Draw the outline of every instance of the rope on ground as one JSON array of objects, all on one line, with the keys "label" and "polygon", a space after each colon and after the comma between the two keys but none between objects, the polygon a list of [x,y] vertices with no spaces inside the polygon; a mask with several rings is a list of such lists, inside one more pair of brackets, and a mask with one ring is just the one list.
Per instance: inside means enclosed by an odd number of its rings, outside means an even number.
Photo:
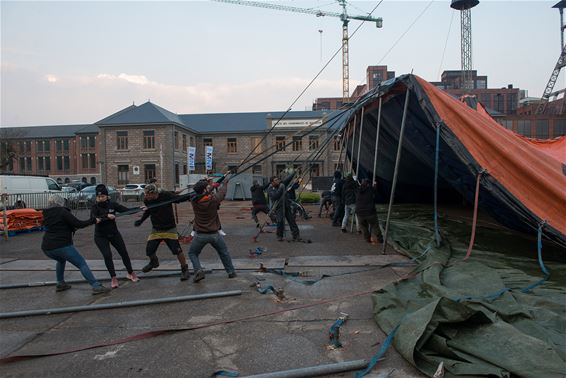
[{"label": "rope on ground", "polygon": [[389,348],[400,325],[400,322],[389,334],[379,350],[371,359],[366,369],[360,372],[356,372],[355,378],[360,378],[365,376],[376,366],[378,362],[388,349]]},{"label": "rope on ground", "polygon": [[483,169],[477,174],[475,192],[474,207],[473,214],[472,227],[471,236],[468,248],[464,260],[466,260],[470,257],[474,243],[475,239],[476,228],[477,222],[477,218],[479,199],[480,184],[482,175],[487,171]]}]

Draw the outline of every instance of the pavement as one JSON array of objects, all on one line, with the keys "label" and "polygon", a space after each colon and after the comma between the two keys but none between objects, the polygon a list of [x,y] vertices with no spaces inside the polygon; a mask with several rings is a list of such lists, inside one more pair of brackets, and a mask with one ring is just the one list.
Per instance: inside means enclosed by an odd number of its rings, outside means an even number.
[{"label": "pavement", "polygon": [[[411,266],[382,267],[388,263],[408,260],[391,249],[387,255],[381,255],[381,245],[367,244],[358,233],[343,234],[339,228],[331,227],[329,218],[316,218],[318,208],[306,207],[316,217],[299,223],[302,237],[312,243],[277,242],[274,233],[262,233],[255,243],[252,238],[257,230],[250,216],[250,202],[223,202],[220,212],[225,238],[238,273],[237,278],[229,279],[223,270],[215,251],[208,245],[200,256],[208,273],[203,281],[195,284],[192,280],[181,282],[175,272],[179,270],[178,263],[165,246],[159,247],[160,268],[148,274],[137,283],[121,280],[120,287],[105,295],[93,296],[87,283],[73,283],[72,289],[59,293],[50,285],[0,290],[0,313],[135,301],[240,290],[240,295],[125,308],[0,319],[0,357],[61,352],[113,342],[120,339],[157,330],[178,330],[154,337],[57,355],[14,362],[1,367],[2,377],[54,376],[61,377],[93,376],[138,377],[174,376],[209,377],[217,370],[235,371],[244,376],[370,358],[378,351],[386,336],[373,321],[371,293],[399,279],[411,271]],[[55,262],[47,258],[40,249],[42,232],[18,235],[0,243],[0,286],[55,281]],[[146,264],[145,242],[151,226],[149,220],[140,227],[132,226],[140,214],[118,218],[118,224],[136,271]],[[109,279],[101,256],[93,241],[93,227],[75,232],[75,246],[88,261],[96,277]],[[369,376],[388,374],[392,377],[424,377],[391,347]],[[329,348],[329,329],[343,312],[349,317],[340,330],[341,349]],[[178,231],[188,236],[192,212],[188,204],[179,204],[178,208]],[[271,293],[259,294],[256,284],[283,290],[285,298],[281,299]],[[81,279],[80,273],[68,264],[66,280]],[[261,266],[299,275],[298,277],[259,271]],[[119,277],[125,276],[123,264],[115,252],[115,264]],[[258,246],[266,250],[256,257],[249,257]],[[89,214],[79,210],[75,215],[84,220]],[[328,376],[353,376],[353,371]],[[166,273],[174,276],[151,278]],[[301,280],[318,282],[304,285]],[[190,245],[182,244],[185,254]]]}]

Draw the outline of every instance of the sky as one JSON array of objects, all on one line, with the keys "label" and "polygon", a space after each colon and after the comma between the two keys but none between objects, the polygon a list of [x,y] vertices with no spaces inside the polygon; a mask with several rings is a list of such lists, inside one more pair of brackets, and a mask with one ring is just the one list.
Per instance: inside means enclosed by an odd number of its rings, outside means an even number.
[{"label": "sky", "polygon": [[[148,100],[177,114],[310,110],[316,97],[340,97],[342,93],[342,69],[341,52],[331,59],[341,46],[342,24],[338,18],[207,1],[146,2],[138,1],[76,1],[50,2],[0,1],[1,40],[0,126],[22,126],[94,123],[132,104],[140,105]],[[364,15],[374,10],[373,17],[383,17],[383,27],[379,29],[369,22],[350,21],[350,92],[359,84],[364,83],[367,65],[386,65],[398,75],[412,72],[429,81],[439,81],[442,70],[460,70],[460,13],[451,9],[449,1],[384,1],[350,1],[348,7],[349,15]],[[527,90],[530,97],[540,97],[560,54],[560,19],[558,10],[551,7],[559,1],[482,1],[472,11],[473,68],[481,75],[487,75],[490,89],[510,85]],[[333,0],[311,1],[277,1],[268,3],[341,13]],[[554,89],[566,87],[564,69]],[[328,62],[327,66],[307,90],[308,85]]]}]

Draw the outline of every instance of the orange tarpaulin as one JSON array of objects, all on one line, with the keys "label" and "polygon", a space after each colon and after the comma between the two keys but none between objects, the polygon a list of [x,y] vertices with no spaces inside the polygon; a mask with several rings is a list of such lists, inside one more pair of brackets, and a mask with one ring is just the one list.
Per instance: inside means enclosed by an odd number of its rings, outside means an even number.
[{"label": "orange tarpaulin", "polygon": [[[7,230],[12,231],[24,230],[42,226],[43,217],[42,212],[34,209],[24,209],[6,210],[7,226]],[[0,211],[0,230],[4,230],[4,213]]]}]

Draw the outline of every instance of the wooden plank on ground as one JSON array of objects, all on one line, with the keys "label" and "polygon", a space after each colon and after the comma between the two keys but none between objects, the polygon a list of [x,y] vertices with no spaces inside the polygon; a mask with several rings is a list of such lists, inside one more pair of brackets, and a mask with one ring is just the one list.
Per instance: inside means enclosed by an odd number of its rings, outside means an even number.
[{"label": "wooden plank on ground", "polygon": [[289,257],[287,265],[289,267],[296,266],[303,267],[307,267],[311,266],[316,267],[339,267],[362,266],[379,266],[395,262],[409,261],[406,257],[398,255],[385,255],[378,254],[374,255],[360,255],[338,256],[305,256]]}]

